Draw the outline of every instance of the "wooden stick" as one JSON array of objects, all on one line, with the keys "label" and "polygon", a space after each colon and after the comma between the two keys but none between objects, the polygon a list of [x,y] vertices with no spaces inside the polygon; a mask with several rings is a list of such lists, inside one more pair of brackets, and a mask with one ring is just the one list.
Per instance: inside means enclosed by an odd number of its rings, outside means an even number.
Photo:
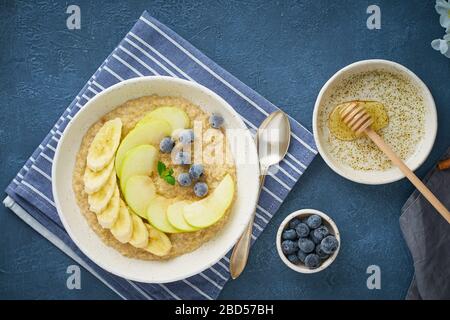
[{"label": "wooden stick", "polygon": [[446,208],[427,187],[423,183],[406,165],[384,141],[376,132],[369,127],[364,131],[367,135],[388,157],[405,175],[425,198],[426,198],[448,223],[450,223],[450,212]]}]

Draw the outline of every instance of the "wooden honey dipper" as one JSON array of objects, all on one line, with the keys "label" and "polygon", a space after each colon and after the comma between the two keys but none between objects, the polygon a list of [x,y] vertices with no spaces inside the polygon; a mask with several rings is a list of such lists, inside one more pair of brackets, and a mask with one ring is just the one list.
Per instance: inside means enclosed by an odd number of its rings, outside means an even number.
[{"label": "wooden honey dipper", "polygon": [[340,113],[342,121],[357,135],[364,133],[370,138],[405,175],[419,191],[433,206],[442,216],[450,224],[450,213],[446,208],[425,185],[406,165],[385,142],[371,127],[373,120],[366,110],[355,102],[352,102],[342,109]]}]

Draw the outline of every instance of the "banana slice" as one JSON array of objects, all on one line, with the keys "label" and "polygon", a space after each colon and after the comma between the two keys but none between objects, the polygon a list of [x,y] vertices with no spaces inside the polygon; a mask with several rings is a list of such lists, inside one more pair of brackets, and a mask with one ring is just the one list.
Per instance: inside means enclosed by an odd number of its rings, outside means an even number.
[{"label": "banana slice", "polygon": [[92,142],[89,148],[87,158],[87,165],[91,170],[96,172],[101,170],[109,164],[113,158],[118,147],[120,142],[122,126],[122,122],[120,118],[116,118],[106,122],[100,129],[97,133]]},{"label": "banana slice", "polygon": [[112,172],[114,168],[114,161],[112,160],[105,168],[99,171],[93,171],[87,166],[83,178],[84,182],[85,192],[88,194],[92,194],[100,190],[106,183]]},{"label": "banana slice", "polygon": [[131,238],[129,242],[131,245],[137,248],[143,248],[147,247],[149,239],[149,233],[144,223],[140,217],[133,213],[132,215],[133,229],[133,233]]},{"label": "banana slice", "polygon": [[145,249],[143,249],[155,255],[160,256],[164,256],[168,254],[172,248],[172,244],[169,238],[166,234],[147,224],[146,225],[147,229],[149,233],[149,242]]},{"label": "banana slice", "polygon": [[117,220],[119,216],[120,206],[120,193],[118,188],[116,185],[113,195],[106,208],[106,209],[96,216],[100,225],[104,228],[108,228],[109,229],[114,225]]},{"label": "banana slice", "polygon": [[104,186],[98,191],[92,194],[88,195],[88,201],[90,208],[90,210],[98,214],[105,210],[108,204],[112,197],[117,185],[115,172],[112,171],[108,180]]},{"label": "banana slice", "polygon": [[111,232],[116,239],[122,243],[126,243],[130,241],[132,237],[133,231],[133,223],[131,214],[128,209],[125,203],[121,199],[120,204],[119,216],[113,227],[111,228]]}]

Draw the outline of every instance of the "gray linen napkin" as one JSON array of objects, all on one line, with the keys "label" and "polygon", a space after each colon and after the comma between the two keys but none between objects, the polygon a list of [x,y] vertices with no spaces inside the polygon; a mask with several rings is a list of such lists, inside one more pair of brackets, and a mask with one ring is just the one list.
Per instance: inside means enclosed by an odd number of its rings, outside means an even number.
[{"label": "gray linen napkin", "polygon": [[[407,294],[406,299],[410,300],[427,299],[450,299],[450,224],[442,217],[416,189],[402,208],[402,214],[400,218],[400,225],[403,235],[411,253],[414,262],[415,274]],[[435,168],[425,177],[424,182],[437,197],[448,209],[450,206],[450,169],[445,171],[440,171]],[[450,147],[442,158],[443,159],[450,157]]]}]

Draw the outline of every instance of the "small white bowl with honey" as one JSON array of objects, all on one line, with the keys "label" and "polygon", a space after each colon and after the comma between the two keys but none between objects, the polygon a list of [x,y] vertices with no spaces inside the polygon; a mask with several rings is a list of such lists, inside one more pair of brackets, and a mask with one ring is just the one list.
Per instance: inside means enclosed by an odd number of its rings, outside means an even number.
[{"label": "small white bowl with honey", "polygon": [[364,136],[356,136],[341,120],[339,111],[351,102],[355,102],[369,113],[374,121],[372,127],[393,149],[406,163],[413,170],[417,169],[427,158],[433,146],[437,130],[437,116],[434,100],[428,88],[412,71],[397,63],[385,60],[364,60],[352,64],[341,69],[328,80],[322,88],[316,100],[313,115],[313,130],[316,144],[320,154],[329,167],[342,176],[355,182],[367,184],[384,184],[399,180],[404,177],[400,170],[392,165],[390,161],[384,154],[371,140]]}]

